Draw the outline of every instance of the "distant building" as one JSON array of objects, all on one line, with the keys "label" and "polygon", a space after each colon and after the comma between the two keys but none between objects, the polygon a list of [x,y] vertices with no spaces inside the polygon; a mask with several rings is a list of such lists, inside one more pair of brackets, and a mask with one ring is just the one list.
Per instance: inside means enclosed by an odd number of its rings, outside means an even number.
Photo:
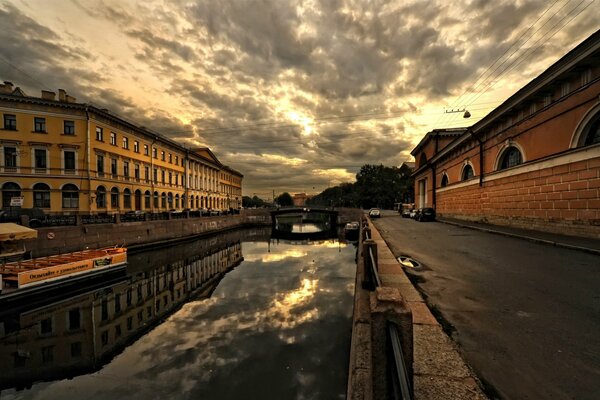
[{"label": "distant building", "polygon": [[41,98],[26,96],[24,92],[6,81],[0,88],[0,169],[1,207],[9,207],[13,197],[23,197],[23,208],[36,207],[53,214],[102,213],[118,213],[136,210],[154,212],[200,208],[225,209],[241,207],[243,174],[222,164],[208,148],[189,149],[162,135],[118,116],[108,110],[77,102],[63,90],[59,88],[57,100],[55,92],[43,91]]},{"label": "distant building", "polygon": [[443,216],[537,229],[600,238],[600,62],[600,30],[591,36],[475,124],[467,128],[455,129],[437,129],[428,133],[411,153],[417,164],[414,172],[416,207],[434,207],[438,215]]},{"label": "distant building", "polygon": [[309,196],[305,193],[297,193],[292,196],[294,206],[304,206],[309,198]]}]

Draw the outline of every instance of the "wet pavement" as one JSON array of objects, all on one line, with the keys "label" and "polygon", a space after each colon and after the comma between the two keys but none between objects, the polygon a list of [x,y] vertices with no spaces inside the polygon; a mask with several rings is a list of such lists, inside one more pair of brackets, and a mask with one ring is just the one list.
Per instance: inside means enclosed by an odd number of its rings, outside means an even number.
[{"label": "wet pavement", "polygon": [[442,323],[460,347],[465,359],[483,382],[488,395],[493,398],[518,399],[596,399],[600,390],[600,316],[600,257],[594,254],[433,222],[418,222],[402,218],[396,213],[385,213],[375,224],[395,255],[407,255],[422,263],[422,267],[408,271],[434,312],[442,318]]},{"label": "wet pavement", "polygon": [[345,397],[355,273],[355,247],[336,240],[289,242],[268,239],[264,232],[251,231],[187,243],[161,251],[131,255],[127,279],[71,298],[63,298],[33,310],[21,310],[16,314],[1,310],[0,341],[0,395],[2,399],[151,399],[155,398],[226,399],[250,398],[297,399],[332,399]]}]

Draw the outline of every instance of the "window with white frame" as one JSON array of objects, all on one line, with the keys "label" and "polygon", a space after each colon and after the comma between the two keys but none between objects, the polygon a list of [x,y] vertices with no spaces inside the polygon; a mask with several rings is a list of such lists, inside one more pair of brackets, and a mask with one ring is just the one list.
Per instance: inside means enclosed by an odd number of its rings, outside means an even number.
[{"label": "window with white frame", "polygon": [[34,168],[35,168],[37,172],[45,172],[48,167],[48,154],[47,149],[36,148],[35,150],[34,148]]},{"label": "window with white frame", "polygon": [[63,168],[65,173],[75,173],[76,167],[76,152],[73,150],[64,150],[63,153]]},{"label": "window with white frame", "polygon": [[4,162],[4,172],[16,172],[18,167],[17,162],[18,162],[17,153],[17,148],[13,146],[4,146],[3,150]]}]

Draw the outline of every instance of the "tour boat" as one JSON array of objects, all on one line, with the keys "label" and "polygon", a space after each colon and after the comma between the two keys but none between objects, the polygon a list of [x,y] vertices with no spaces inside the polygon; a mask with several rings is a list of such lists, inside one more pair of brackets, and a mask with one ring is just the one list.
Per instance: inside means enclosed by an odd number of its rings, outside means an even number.
[{"label": "tour boat", "polygon": [[22,292],[27,292],[51,286],[57,286],[74,280],[102,274],[108,271],[124,267],[127,261],[127,249],[122,247],[113,247],[93,250],[89,249],[80,251],[44,257],[23,261],[19,261],[0,264],[0,297],[4,297]]}]

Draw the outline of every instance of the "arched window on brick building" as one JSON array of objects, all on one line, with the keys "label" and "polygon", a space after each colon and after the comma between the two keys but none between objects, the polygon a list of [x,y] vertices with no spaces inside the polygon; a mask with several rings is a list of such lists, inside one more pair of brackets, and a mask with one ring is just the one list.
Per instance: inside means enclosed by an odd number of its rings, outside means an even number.
[{"label": "arched window on brick building", "polygon": [[466,164],[468,165],[465,165],[462,171],[461,178],[461,180],[465,181],[472,178],[474,176],[474,172],[473,168],[470,164]]},{"label": "arched window on brick building", "polygon": [[585,140],[583,142],[583,146],[588,146],[600,143],[600,112],[592,122],[586,132]]},{"label": "arched window on brick building", "polygon": [[425,154],[426,153],[422,153],[419,158],[419,167],[421,167],[427,163],[427,158]]},{"label": "arched window on brick building", "polygon": [[501,156],[498,168],[501,170],[513,167],[522,163],[523,158],[521,152],[517,147],[513,146],[508,146],[503,152]]},{"label": "arched window on brick building", "polygon": [[441,187],[446,187],[448,185],[449,181],[448,175],[445,173],[442,174],[441,183]]}]

